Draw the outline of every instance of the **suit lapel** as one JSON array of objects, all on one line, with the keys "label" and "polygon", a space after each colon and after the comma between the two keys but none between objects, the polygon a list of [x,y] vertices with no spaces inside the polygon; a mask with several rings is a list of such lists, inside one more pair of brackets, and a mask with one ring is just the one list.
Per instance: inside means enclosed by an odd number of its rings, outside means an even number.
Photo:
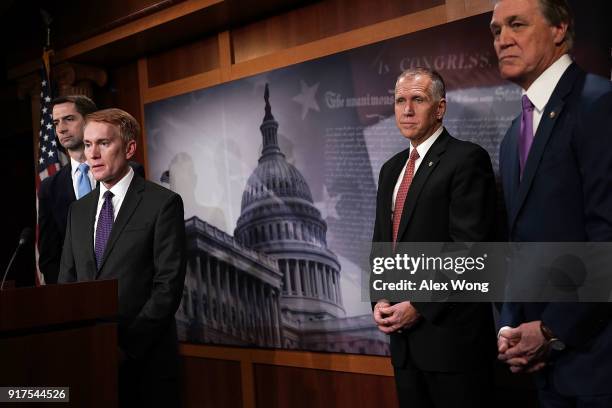
[{"label": "suit lapel", "polygon": [[[564,99],[570,92],[579,72],[576,64],[572,64],[563,75],[545,107],[526,162],[522,180],[520,182],[517,193],[514,199],[512,216],[510,224],[512,228],[529,191],[546,147],[551,135],[565,104]],[[516,155],[518,153],[517,144],[515,146]],[[515,133],[518,139],[518,129]]]},{"label": "suit lapel", "polygon": [[142,198],[142,192],[144,189],[145,184],[143,179],[137,175],[134,175],[115,221],[105,250],[102,263],[98,271],[97,276],[99,276],[101,271],[109,257],[117,240],[138,206]]},{"label": "suit lapel", "polygon": [[408,225],[415,208],[419,196],[427,180],[438,164],[441,156],[445,150],[450,136],[445,128],[442,133],[431,147],[421,162],[408,191],[398,231],[398,241],[400,241]]},{"label": "suit lapel", "polygon": [[60,174],[61,180],[60,182],[63,187],[60,191],[61,196],[60,198],[61,202],[65,204],[66,210],[70,204],[76,200],[72,179],[72,170],[70,164],[60,169],[61,175]]},{"label": "suit lapel", "polygon": [[501,177],[503,178],[502,183],[504,187],[504,191],[506,206],[508,210],[510,218],[513,218],[515,209],[514,204],[518,192],[520,180],[520,165],[518,153],[518,136],[520,129],[520,120],[515,119],[512,123],[507,135],[507,144],[503,152],[503,158],[501,158],[506,164],[500,173]]}]

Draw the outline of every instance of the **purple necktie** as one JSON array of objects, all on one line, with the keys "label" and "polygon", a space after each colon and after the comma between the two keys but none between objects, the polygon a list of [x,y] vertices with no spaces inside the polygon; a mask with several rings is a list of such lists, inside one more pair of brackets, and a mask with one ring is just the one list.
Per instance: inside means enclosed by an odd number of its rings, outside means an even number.
[{"label": "purple necktie", "polygon": [[534,138],[533,125],[533,112],[534,106],[526,94],[522,96],[522,112],[520,129],[519,142],[520,175],[521,179],[522,178],[526,161]]},{"label": "purple necktie", "polygon": [[95,250],[97,269],[99,269],[102,262],[104,253],[113,225],[114,217],[114,213],[112,201],[113,193],[109,190],[104,193],[104,202],[99,213],[96,231],[95,242]]}]

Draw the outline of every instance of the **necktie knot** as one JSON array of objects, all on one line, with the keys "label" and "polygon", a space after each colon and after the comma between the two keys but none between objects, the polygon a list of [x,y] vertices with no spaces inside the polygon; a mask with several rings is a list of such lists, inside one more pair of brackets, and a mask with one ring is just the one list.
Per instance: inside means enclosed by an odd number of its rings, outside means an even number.
[{"label": "necktie knot", "polygon": [[111,200],[114,196],[114,194],[109,190],[107,190],[104,194],[103,196],[105,200],[106,201]]},{"label": "necktie knot", "polygon": [[418,152],[416,148],[413,148],[411,153],[410,154],[409,160],[414,161],[418,160],[420,157]]},{"label": "necktie knot", "polygon": [[86,174],[87,174],[89,170],[89,166],[86,162],[82,162],[84,163],[79,164],[78,168],[81,173]]},{"label": "necktie knot", "polygon": [[522,107],[523,111],[531,111],[534,109],[534,105],[533,104],[530,100],[528,96],[526,94],[522,96]]}]

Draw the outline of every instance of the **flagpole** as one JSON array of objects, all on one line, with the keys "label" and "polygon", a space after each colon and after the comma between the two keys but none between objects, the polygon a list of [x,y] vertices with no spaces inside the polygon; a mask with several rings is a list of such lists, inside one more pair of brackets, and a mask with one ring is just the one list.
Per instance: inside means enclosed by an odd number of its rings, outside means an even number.
[{"label": "flagpole", "polygon": [[38,251],[40,232],[40,227],[38,223],[39,201],[38,193],[40,185],[43,179],[54,174],[59,169],[60,164],[57,158],[58,153],[55,134],[52,124],[51,108],[50,104],[52,92],[50,77],[51,70],[50,57],[53,52],[51,48],[51,30],[50,26],[52,21],[51,15],[42,9],[40,11],[42,19],[45,25],[46,35],[46,40],[43,47],[42,58],[42,67],[40,87],[41,88],[40,97],[40,123],[38,135],[38,153],[35,157],[36,175],[35,187],[36,191],[36,208],[37,212],[36,233],[35,258],[35,282],[36,286],[45,285],[44,277],[39,266],[39,249]]}]

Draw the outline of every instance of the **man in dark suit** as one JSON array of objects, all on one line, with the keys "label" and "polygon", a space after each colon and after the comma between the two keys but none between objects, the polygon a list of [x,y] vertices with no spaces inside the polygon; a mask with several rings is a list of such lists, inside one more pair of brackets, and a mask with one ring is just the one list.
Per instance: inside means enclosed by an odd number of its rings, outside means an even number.
[{"label": "man in dark suit", "polygon": [[87,194],[95,185],[95,181],[85,165],[78,167],[86,161],[84,153],[83,136],[84,117],[98,109],[92,100],[83,95],[61,96],[53,100],[51,104],[53,115],[53,124],[59,141],[70,157],[70,164],[63,167],[56,173],[42,181],[39,191],[39,268],[44,277],[47,284],[57,282],[61,255],[65,234],[66,221],[70,204],[82,195]]},{"label": "man in dark suit", "polygon": [[[508,217],[509,237],[511,241],[551,242],[612,241],[612,87],[608,80],[583,72],[568,56],[573,40],[573,24],[570,10],[565,0],[502,0],[495,5],[491,26],[501,76],[519,85],[523,90],[521,115],[514,120],[503,141],[500,150],[500,171]],[[612,315],[610,304],[594,303],[542,303],[507,303],[503,306],[498,340],[499,358],[508,363],[513,372],[536,372],[540,399],[542,407],[612,407],[610,383],[612,376]]]},{"label": "man in dark suit", "polygon": [[119,109],[105,109],[86,116],[84,140],[86,158],[99,185],[92,193],[73,203],[69,213],[59,279],[60,283],[106,279],[119,279],[119,345],[121,357],[119,375],[119,398],[121,406],[149,406],[178,407],[177,367],[178,363],[176,323],[174,317],[182,296],[185,274],[185,234],[183,205],[180,196],[135,174],[127,162],[135,153],[139,125],[131,115]]},{"label": "man in dark suit", "polygon": [[[400,133],[410,141],[410,147],[397,154],[384,164],[379,175],[376,215],[373,242],[470,242],[485,241],[492,238],[495,213],[495,183],[491,163],[487,152],[477,145],[454,138],[441,126],[446,107],[444,82],[438,73],[424,68],[415,68],[402,73],[395,84],[395,117]],[[393,304],[384,299],[372,299],[377,302],[374,306],[374,319],[380,330],[390,335],[391,354],[400,406],[413,408],[426,407],[472,408],[489,406],[488,395],[491,389],[492,368],[495,357],[494,331],[491,304],[449,303],[419,303],[407,301]]]},{"label": "man in dark suit", "polygon": [[[51,176],[44,179],[40,185],[38,214],[39,220],[39,268],[45,279],[45,283],[52,284],[57,282],[63,242],[64,242],[66,225],[69,206],[72,202],[90,192],[96,184],[87,164],[84,152],[83,137],[84,118],[88,114],[96,111],[97,107],[93,101],[84,95],[69,95],[56,98],[51,102],[53,117],[53,124],[59,141],[70,157],[70,163]],[[130,163],[135,171],[144,177],[144,169],[139,163]]]}]

